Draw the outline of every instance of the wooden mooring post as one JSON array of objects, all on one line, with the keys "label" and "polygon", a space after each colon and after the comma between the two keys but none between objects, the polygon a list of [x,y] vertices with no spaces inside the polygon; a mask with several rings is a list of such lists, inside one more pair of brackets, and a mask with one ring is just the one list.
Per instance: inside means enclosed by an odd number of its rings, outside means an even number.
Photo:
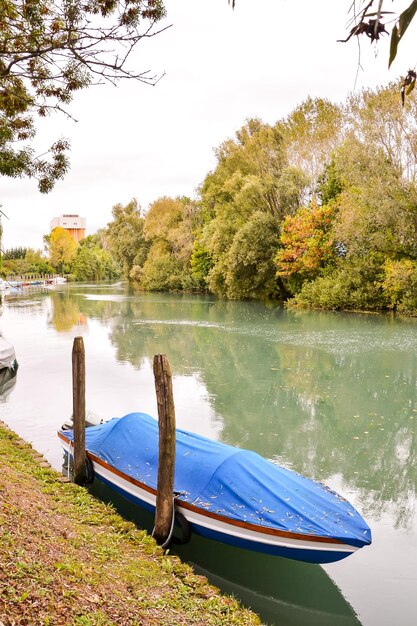
[{"label": "wooden mooring post", "polygon": [[74,456],[73,468],[74,474],[74,482],[80,485],[85,484],[86,473],[85,425],[86,418],[85,399],[85,351],[82,337],[75,337],[73,342],[72,359],[73,406],[73,426],[74,438],[73,442]]},{"label": "wooden mooring post", "polygon": [[154,355],[153,370],[154,372],[158,411],[159,437],[158,470],[155,523],[153,535],[158,544],[163,546],[169,537],[174,513],[174,479],[176,434],[175,413],[172,384],[172,375],[170,365],[165,354]]}]

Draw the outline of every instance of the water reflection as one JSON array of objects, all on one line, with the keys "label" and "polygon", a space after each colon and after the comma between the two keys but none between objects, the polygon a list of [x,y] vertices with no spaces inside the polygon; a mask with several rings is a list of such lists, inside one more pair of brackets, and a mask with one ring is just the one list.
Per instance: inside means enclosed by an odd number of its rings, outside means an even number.
[{"label": "water reflection", "polygon": [[[264,624],[283,626],[299,626],[303,624],[310,626],[360,626],[360,622],[351,607],[335,584],[320,566],[251,552],[210,541],[193,535],[189,544],[181,546],[171,546],[170,551],[191,564],[196,571],[206,576],[211,583],[221,588],[223,592],[236,596],[245,606],[249,607],[260,616]],[[154,520],[150,513],[134,507],[128,500],[110,490],[101,481],[95,481],[89,488],[92,493],[104,501],[113,504],[124,517],[133,521],[140,527],[152,532]]]},{"label": "water reflection", "polygon": [[193,538],[189,545],[174,550],[178,555],[192,564],[196,571],[205,575],[211,583],[221,588],[223,592],[233,595],[259,615],[265,624],[281,626],[299,626],[303,624],[310,626],[360,626],[360,621],[336,585],[320,566],[261,555],[255,555],[228,547],[215,549],[202,539]]},{"label": "water reflection", "polygon": [[[326,480],[333,476],[342,476],[345,490],[351,488],[358,492],[362,512],[378,517],[387,509],[394,516],[396,526],[406,527],[415,515],[409,501],[417,492],[417,442],[416,431],[417,409],[417,364],[414,349],[417,345],[417,326],[385,318],[321,315],[290,314],[281,310],[269,310],[260,304],[221,302],[208,298],[172,297],[168,295],[115,297],[101,292],[83,298],[82,289],[71,301],[72,318],[76,320],[83,316],[100,320],[108,326],[110,340],[115,348],[117,360],[141,369],[157,351],[167,353],[176,375],[194,376],[205,385],[216,417],[222,421],[221,439],[228,443],[252,449],[315,479]],[[62,294],[52,294],[56,321],[63,301]]]},{"label": "water reflection", "polygon": [[15,386],[17,379],[17,369],[3,368],[5,369],[0,370],[0,403],[6,402],[9,395]]},{"label": "water reflection", "polygon": [[[85,338],[87,362],[87,407],[106,419],[138,409],[157,415],[151,361],[157,351],[168,354],[175,376],[174,385],[179,426],[252,450],[310,476],[325,482],[350,499],[372,526],[375,544],[339,564],[325,567],[368,626],[387,626],[398,621],[403,626],[414,625],[417,607],[415,562],[417,558],[416,472],[417,366],[417,320],[397,320],[387,316],[293,313],[258,303],[222,302],[212,298],[158,294],[133,294],[123,286],[70,285],[52,291],[6,296],[1,328],[13,342],[20,361],[19,383],[2,408],[2,417],[18,434],[31,441],[58,468],[61,453],[54,433],[71,413],[71,353],[73,336],[82,332]],[[300,608],[293,611],[291,598],[280,596],[286,584],[285,571],[270,571],[269,576],[281,590],[269,600],[270,588],[263,592],[255,586],[259,573],[254,565],[255,580],[228,580],[229,572],[216,571],[223,589],[232,584],[254,604],[259,597],[281,624],[313,624],[318,614],[333,615],[329,608],[313,609],[307,597],[292,601]],[[210,572],[216,563],[202,560],[200,567]],[[222,551],[219,561],[227,567],[232,558]],[[343,618],[353,623],[354,615],[342,612]],[[318,595],[329,596],[325,583]],[[313,588],[316,574],[311,574]]]},{"label": "water reflection", "polygon": [[258,451],[262,455],[316,479],[327,481],[334,476],[341,477],[343,491],[354,489],[361,512],[378,519],[385,511],[393,516],[396,527],[409,527],[416,511],[412,505],[417,493],[417,324],[386,317],[291,313],[257,303],[222,302],[209,297],[172,296],[165,294],[135,296],[121,286],[117,288],[78,286],[13,299],[7,304],[23,311],[44,306],[50,298],[49,323],[59,332],[86,327],[88,318],[106,325],[118,361],[141,369],[149,363],[154,353],[163,352],[168,355],[176,376],[192,377],[205,387],[216,421],[222,425],[218,436],[225,442]]},{"label": "water reflection", "polygon": [[70,292],[51,292],[51,303],[52,303],[50,319],[50,324],[59,332],[66,332],[71,330],[75,327],[87,327],[87,316],[81,313],[77,300],[74,300]]}]

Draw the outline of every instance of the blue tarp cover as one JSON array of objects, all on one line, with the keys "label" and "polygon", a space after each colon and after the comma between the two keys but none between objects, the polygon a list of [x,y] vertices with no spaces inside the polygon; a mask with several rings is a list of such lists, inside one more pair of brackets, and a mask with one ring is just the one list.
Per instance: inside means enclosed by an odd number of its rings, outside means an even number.
[{"label": "blue tarp cover", "polygon": [[[350,545],[361,546],[371,543],[371,531],[359,513],[343,498],[325,486],[272,463],[253,452],[226,445],[177,428],[176,449],[175,490],[181,494],[179,498],[205,510],[237,520],[290,532],[336,538]],[[86,446],[88,450],[122,472],[155,489],[157,484],[158,448],[158,424],[151,416],[141,413],[132,413],[122,418],[115,418],[106,423],[86,429]],[[72,439],[72,431],[64,431],[64,435]]]}]

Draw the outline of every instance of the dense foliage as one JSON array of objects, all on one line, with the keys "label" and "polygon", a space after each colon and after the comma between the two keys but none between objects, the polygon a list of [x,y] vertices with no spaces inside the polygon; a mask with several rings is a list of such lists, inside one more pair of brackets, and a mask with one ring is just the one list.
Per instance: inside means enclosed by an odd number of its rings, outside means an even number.
[{"label": "dense foliage", "polygon": [[1,275],[11,277],[43,277],[55,274],[63,274],[75,280],[96,281],[118,278],[121,274],[121,269],[108,249],[108,243],[104,232],[99,232],[94,235],[89,236],[77,243],[73,240],[70,234],[64,228],[55,228],[50,234],[44,236],[46,252],[29,248],[15,248],[5,251],[1,259]]},{"label": "dense foliage", "polygon": [[[78,280],[99,280],[122,275],[143,290],[206,291],[224,298],[273,299],[295,306],[329,309],[388,310],[417,315],[417,97],[413,91],[402,106],[397,84],[374,91],[367,90],[338,105],[319,99],[307,99],[286,118],[273,125],[252,118],[231,138],[224,141],[216,150],[216,166],[204,179],[195,199],[162,197],[154,201],[145,213],[134,199],[125,206],[118,204],[113,207],[112,218],[106,229],[76,245],[67,232],[57,228],[45,238],[49,253],[48,262],[54,270],[71,274]],[[14,263],[26,262],[29,251],[8,252]]]},{"label": "dense foliage", "polygon": [[75,280],[86,281],[98,281],[112,279],[119,277],[121,272],[119,266],[113,257],[106,248],[107,244],[103,233],[99,233],[91,235],[80,241],[77,249],[75,258],[70,269],[70,271]]},{"label": "dense foliage", "polygon": [[164,197],[155,201],[144,214],[134,200],[126,207],[116,206],[107,230],[110,249],[124,269],[124,275],[145,290],[199,290],[230,298],[270,298],[289,301],[290,305],[330,309],[389,310],[417,313],[417,98],[411,94],[403,107],[396,83],[386,88],[362,91],[339,105],[320,99],[309,98],[284,119],[271,126],[252,118],[231,138],[223,142],[216,150],[217,164],[200,185],[197,200]]},{"label": "dense foliage", "polygon": [[54,269],[47,258],[44,255],[41,250],[35,250],[28,248],[17,247],[5,251],[2,257],[1,270],[1,275],[6,276],[42,275],[46,275],[54,273]]}]

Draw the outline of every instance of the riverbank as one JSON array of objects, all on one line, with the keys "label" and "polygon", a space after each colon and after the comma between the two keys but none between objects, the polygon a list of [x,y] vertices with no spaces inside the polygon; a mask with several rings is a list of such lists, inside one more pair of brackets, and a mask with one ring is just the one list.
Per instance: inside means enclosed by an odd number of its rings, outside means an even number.
[{"label": "riverbank", "polygon": [[125,626],[224,625],[248,626],[260,624],[259,618],[230,598],[223,596],[202,577],[194,574],[191,568],[176,557],[164,554],[147,534],[124,520],[110,507],[94,499],[86,490],[64,480],[59,473],[52,469],[42,456],[0,422],[0,625],[5,626],[57,626],[61,625],[104,626],[121,625]]}]

